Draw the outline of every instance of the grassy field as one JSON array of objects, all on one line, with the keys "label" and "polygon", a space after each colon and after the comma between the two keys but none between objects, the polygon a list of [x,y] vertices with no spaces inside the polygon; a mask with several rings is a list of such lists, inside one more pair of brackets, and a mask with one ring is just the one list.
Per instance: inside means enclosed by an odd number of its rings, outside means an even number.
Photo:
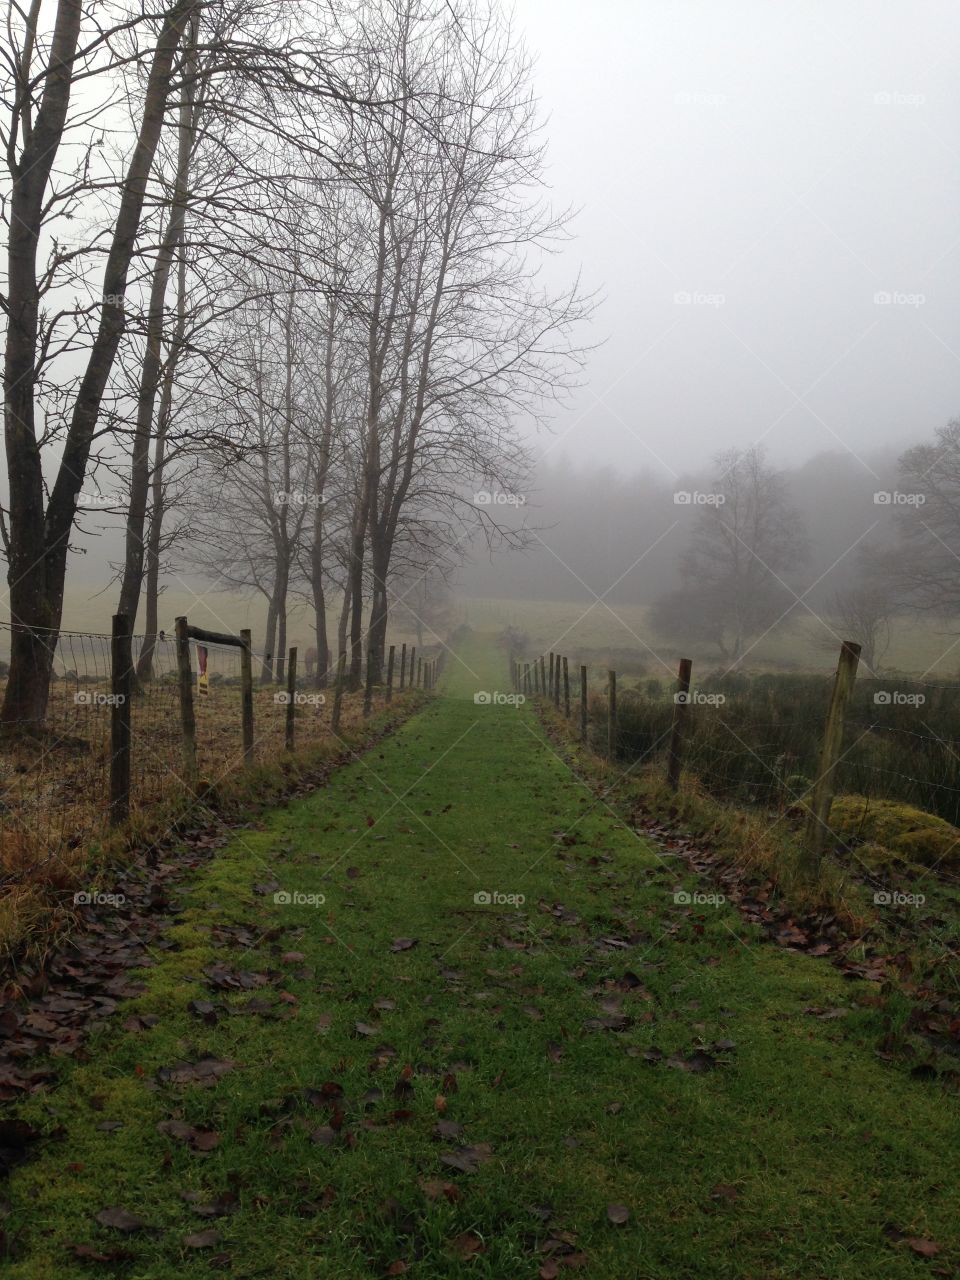
[{"label": "grassy field", "polygon": [[[641,840],[555,755],[530,707],[473,703],[476,691],[507,688],[501,653],[478,636],[450,660],[441,698],[323,788],[240,835],[183,890],[169,947],[156,953],[141,996],[123,1006],[134,1021],[100,1030],[85,1061],[66,1065],[62,1087],[21,1107],[21,1116],[50,1134],[39,1157],[15,1170],[7,1195],[10,1280],[75,1279],[92,1271],[153,1280],[209,1276],[212,1266],[235,1277],[340,1280],[406,1275],[420,1279],[587,1276],[610,1280],[854,1280],[956,1274],[960,1263],[960,1122],[955,1098],[875,1052],[886,1018],[875,984],[846,981],[826,963],[765,944],[725,905],[692,910],[674,898],[692,880]],[[251,974],[259,1003],[218,983],[222,972]],[[202,1086],[188,1064],[215,1062]],[[266,879],[282,897],[254,892]]]},{"label": "grassy field", "polygon": [[[496,629],[514,625],[527,633],[530,653],[554,650],[570,654],[585,650],[589,658],[598,661],[611,654],[625,671],[631,663],[625,660],[629,651],[633,666],[641,665],[650,677],[674,677],[679,656],[693,657],[699,671],[723,670],[725,665],[715,652],[697,644],[682,646],[659,637],[648,624],[648,609],[612,601],[607,604],[568,602],[477,599],[461,601],[458,610],[474,627]],[[749,671],[827,671],[835,669],[839,644],[829,630],[811,617],[764,637],[747,655],[742,666]],[[879,666],[915,674],[954,676],[960,671],[960,637],[933,624],[896,622],[892,629],[891,642]]]}]

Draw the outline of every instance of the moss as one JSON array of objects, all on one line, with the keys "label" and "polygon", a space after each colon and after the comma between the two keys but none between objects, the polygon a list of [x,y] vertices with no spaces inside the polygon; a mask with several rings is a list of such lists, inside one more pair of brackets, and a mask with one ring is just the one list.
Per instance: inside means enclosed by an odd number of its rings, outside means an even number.
[{"label": "moss", "polygon": [[960,829],[938,817],[903,803],[867,798],[857,795],[847,795],[835,798],[830,815],[830,827],[842,840],[857,844],[859,856],[864,856],[864,847],[879,846],[920,864],[952,866],[960,865]]}]

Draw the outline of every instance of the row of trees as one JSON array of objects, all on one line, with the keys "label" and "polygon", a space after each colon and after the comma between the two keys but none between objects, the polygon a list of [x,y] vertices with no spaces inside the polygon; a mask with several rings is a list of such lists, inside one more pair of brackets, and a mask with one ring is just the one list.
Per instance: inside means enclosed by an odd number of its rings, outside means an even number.
[{"label": "row of trees", "polygon": [[4,407],[9,498],[0,527],[7,559],[13,643],[2,717],[6,724],[43,724],[72,535],[105,502],[124,519],[125,553],[117,570],[120,608],[144,634],[138,674],[150,678],[163,576],[182,563],[200,567],[219,583],[259,594],[265,603],[265,651],[283,654],[290,597],[300,591],[312,601],[321,683],[333,662],[329,601],[341,600],[335,635],[358,680],[364,651],[378,669],[392,603],[414,601],[420,580],[441,580],[478,528],[490,542],[523,540],[471,497],[478,488],[522,489],[529,461],[515,426],[546,411],[579,372],[578,327],[592,305],[577,286],[552,290],[540,280],[544,257],[567,232],[568,217],[544,200],[544,156],[527,59],[502,13],[486,0],[196,0],[101,3],[35,1],[10,8],[10,43],[3,66],[7,254]]},{"label": "row of trees", "polygon": [[[960,419],[937,431],[933,441],[909,449],[900,457],[896,489],[875,492],[875,517],[836,553],[831,570],[849,557],[857,572],[817,610],[810,603],[811,584],[799,575],[808,558],[809,538],[804,519],[788,497],[784,475],[770,466],[759,447],[718,454],[715,475],[706,494],[678,567],[677,584],[658,598],[652,610],[652,625],[663,634],[708,644],[725,660],[735,664],[760,637],[803,616],[817,615],[833,634],[824,643],[834,649],[836,637],[859,640],[864,664],[872,670],[882,658],[888,643],[891,619],[897,615],[933,617],[952,627],[960,613]],[[881,514],[892,509],[893,523],[880,521]],[[817,574],[812,586],[830,574]]]}]

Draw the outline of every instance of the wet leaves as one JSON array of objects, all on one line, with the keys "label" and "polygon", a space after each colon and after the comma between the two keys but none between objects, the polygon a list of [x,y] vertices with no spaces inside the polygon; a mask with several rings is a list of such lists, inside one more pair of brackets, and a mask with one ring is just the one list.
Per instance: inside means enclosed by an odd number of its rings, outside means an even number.
[{"label": "wet leaves", "polygon": [[203,1231],[189,1234],[183,1238],[183,1243],[186,1248],[194,1250],[206,1249],[215,1247],[220,1241],[220,1233],[213,1229],[208,1229]]},{"label": "wet leaves", "polygon": [[213,1150],[220,1144],[220,1136],[216,1131],[199,1129],[182,1121],[173,1119],[160,1122],[157,1126],[158,1132],[175,1140],[191,1146],[197,1152],[208,1152]]},{"label": "wet leaves", "polygon": [[194,1063],[183,1061],[177,1062],[168,1067],[159,1068],[156,1074],[157,1082],[178,1085],[190,1085],[211,1086],[221,1077],[231,1071],[237,1064],[230,1060],[221,1060],[213,1058],[203,1058]]},{"label": "wet leaves", "polygon": [[146,1230],[148,1225],[142,1218],[120,1207],[108,1207],[96,1213],[96,1220],[101,1225],[128,1234]]},{"label": "wet leaves", "polygon": [[481,1143],[471,1146],[464,1146],[454,1151],[442,1153],[439,1158],[443,1164],[460,1172],[468,1174],[476,1173],[480,1166],[492,1159],[492,1150],[489,1144]]}]

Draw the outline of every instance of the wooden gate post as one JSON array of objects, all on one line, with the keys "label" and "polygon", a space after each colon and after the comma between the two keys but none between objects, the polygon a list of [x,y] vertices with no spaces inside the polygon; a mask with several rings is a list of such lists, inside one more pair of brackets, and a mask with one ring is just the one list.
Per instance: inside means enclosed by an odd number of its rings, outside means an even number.
[{"label": "wooden gate post", "polygon": [[285,734],[285,748],[290,751],[294,750],[295,742],[295,721],[296,699],[297,659],[298,651],[296,647],[290,647],[287,666],[287,692]]},{"label": "wooden gate post", "polygon": [[190,786],[196,782],[198,774],[196,740],[196,725],[193,701],[193,681],[190,656],[190,641],[187,630],[188,622],[184,615],[175,619],[175,631],[179,684],[179,693],[183,747],[183,760],[185,776]]},{"label": "wooden gate post", "polygon": [[681,775],[685,727],[689,704],[692,663],[690,659],[682,658],[679,663],[677,684],[674,699],[674,708],[668,759],[667,783],[671,790],[677,791]]},{"label": "wooden gate post", "polygon": [[390,645],[388,652],[388,657],[387,680],[385,698],[387,703],[392,702],[395,659],[396,650],[394,645]]},{"label": "wooden gate post", "polygon": [[129,659],[131,654],[129,621],[125,613],[113,616],[111,650],[111,739],[110,792],[110,826],[118,826],[129,817],[131,774],[131,703],[132,673]]},{"label": "wooden gate post", "polygon": [[588,670],[586,665],[580,665],[580,740],[585,746],[588,742]]},{"label": "wooden gate post", "polygon": [[562,660],[563,666],[564,709],[565,717],[569,720],[571,713],[570,684],[568,659],[565,655]]},{"label": "wooden gate post", "polygon": [[241,644],[240,654],[241,664],[242,729],[244,761],[248,766],[253,763],[254,741],[253,679],[252,674],[252,638],[250,629],[242,629],[239,633]]},{"label": "wooden gate post", "polygon": [[817,777],[814,786],[806,824],[803,851],[803,868],[811,878],[819,874],[827,834],[834,790],[834,774],[841,753],[846,708],[853,690],[861,649],[860,645],[851,641],[843,641],[832,691],[823,737]]}]

